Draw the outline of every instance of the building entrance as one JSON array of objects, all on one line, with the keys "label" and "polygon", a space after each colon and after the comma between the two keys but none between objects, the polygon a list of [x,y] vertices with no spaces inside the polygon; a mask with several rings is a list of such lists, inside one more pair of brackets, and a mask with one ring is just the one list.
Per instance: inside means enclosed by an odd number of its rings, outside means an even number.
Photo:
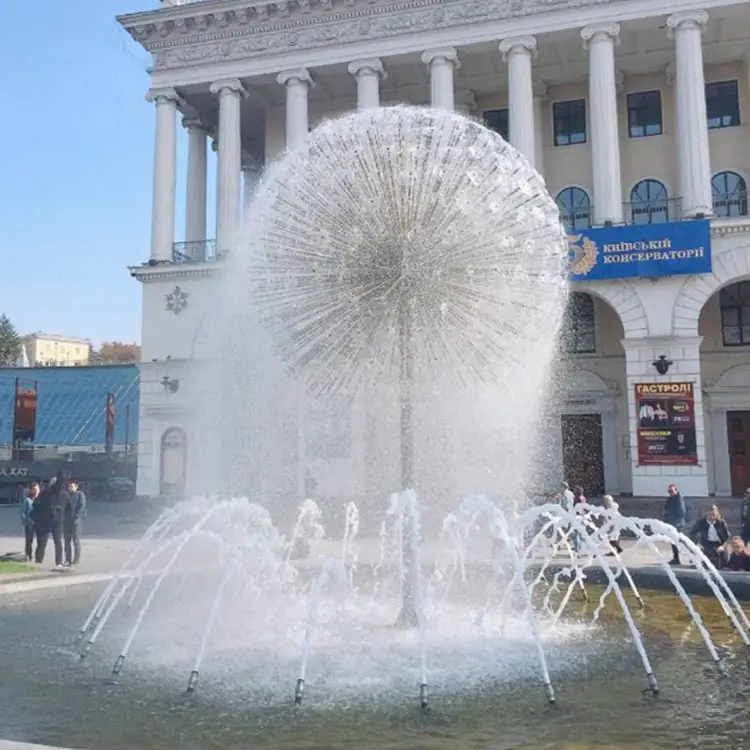
[{"label": "building entrance", "polygon": [[750,411],[734,411],[727,413],[727,423],[730,465],[731,488],[733,496],[742,496],[745,488],[750,487]]},{"label": "building entrance", "polygon": [[582,486],[587,497],[594,497],[603,495],[605,491],[602,436],[602,423],[601,414],[562,415],[562,445],[564,476],[572,488],[577,485]]}]

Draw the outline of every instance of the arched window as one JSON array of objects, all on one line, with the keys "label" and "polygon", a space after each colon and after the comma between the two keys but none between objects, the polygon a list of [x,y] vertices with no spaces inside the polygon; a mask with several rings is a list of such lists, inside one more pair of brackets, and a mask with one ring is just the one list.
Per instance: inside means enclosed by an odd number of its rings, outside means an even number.
[{"label": "arched window", "polygon": [[726,287],[720,291],[720,300],[723,346],[750,346],[750,281],[743,281]]},{"label": "arched window", "polygon": [[718,217],[743,216],[748,215],[747,186],[745,179],[737,173],[730,171],[724,171],[716,174],[712,180],[713,214]]},{"label": "arched window", "polygon": [[595,309],[593,297],[587,293],[573,292],[569,299],[564,330],[564,341],[567,352],[573,354],[590,354],[596,352],[595,329]]},{"label": "arched window", "polygon": [[639,182],[632,188],[630,196],[631,204],[631,220],[633,224],[642,224],[664,222],[669,221],[669,210],[667,189],[660,181],[652,179],[646,179]]},{"label": "arched window", "polygon": [[586,191],[578,187],[566,187],[558,193],[556,200],[561,216],[561,221],[568,231],[574,231],[580,229],[585,229],[590,227],[590,216],[591,212],[590,199]]},{"label": "arched window", "polygon": [[173,427],[166,430],[163,434],[161,440],[160,473],[160,493],[162,497],[181,499],[184,494],[186,482],[187,460],[187,436],[183,428]]}]

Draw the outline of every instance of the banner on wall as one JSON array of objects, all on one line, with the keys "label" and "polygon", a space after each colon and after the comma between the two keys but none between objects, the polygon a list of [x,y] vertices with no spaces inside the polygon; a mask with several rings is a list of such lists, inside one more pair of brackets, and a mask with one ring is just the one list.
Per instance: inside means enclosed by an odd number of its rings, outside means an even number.
[{"label": "banner on wall", "polygon": [[709,220],[695,220],[691,221],[642,224],[586,229],[569,235],[570,280],[575,281],[584,281],[641,277],[655,278],[675,275],[691,275],[711,272],[711,233]]},{"label": "banner on wall", "polygon": [[635,385],[637,425],[638,465],[694,465],[698,464],[695,421],[693,383],[689,382],[677,382],[675,383],[647,383]]},{"label": "banner on wall", "polygon": [[37,410],[37,383],[34,381],[24,384],[20,378],[16,378],[15,387],[12,442],[12,460],[23,461],[33,460],[36,432]]}]

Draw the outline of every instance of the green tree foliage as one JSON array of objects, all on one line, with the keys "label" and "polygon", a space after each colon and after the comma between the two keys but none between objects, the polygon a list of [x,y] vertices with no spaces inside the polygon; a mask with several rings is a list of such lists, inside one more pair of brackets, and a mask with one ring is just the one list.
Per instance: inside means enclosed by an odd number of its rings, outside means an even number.
[{"label": "green tree foliage", "polygon": [[22,343],[21,338],[12,323],[5,314],[0,315],[0,366],[15,366],[20,356]]}]

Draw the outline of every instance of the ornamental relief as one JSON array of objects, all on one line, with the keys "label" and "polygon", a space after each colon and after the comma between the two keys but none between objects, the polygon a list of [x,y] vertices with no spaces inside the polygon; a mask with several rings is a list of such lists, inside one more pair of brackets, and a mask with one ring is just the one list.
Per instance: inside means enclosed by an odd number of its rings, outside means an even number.
[{"label": "ornamental relief", "polygon": [[[609,0],[438,0],[412,0],[408,2],[381,4],[356,0],[295,0],[295,2],[278,2],[244,10],[196,15],[200,3],[180,7],[191,11],[193,15],[129,27],[130,34],[155,56],[155,71],[190,66],[201,63],[226,61],[297,49],[308,49],[432,30],[445,26],[459,27],[476,23],[549,12],[563,9],[606,4]],[[153,14],[157,18],[162,11]]]}]

